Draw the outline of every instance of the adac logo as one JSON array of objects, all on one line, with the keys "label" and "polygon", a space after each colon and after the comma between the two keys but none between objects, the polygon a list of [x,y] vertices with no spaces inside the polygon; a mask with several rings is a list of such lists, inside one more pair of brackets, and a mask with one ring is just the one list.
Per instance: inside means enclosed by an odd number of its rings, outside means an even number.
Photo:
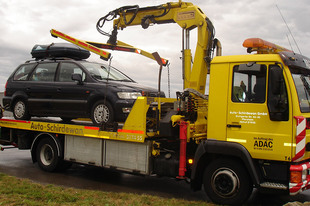
[{"label": "adac logo", "polygon": [[266,150],[273,151],[273,140],[274,139],[270,138],[254,137],[254,149],[257,150]]}]

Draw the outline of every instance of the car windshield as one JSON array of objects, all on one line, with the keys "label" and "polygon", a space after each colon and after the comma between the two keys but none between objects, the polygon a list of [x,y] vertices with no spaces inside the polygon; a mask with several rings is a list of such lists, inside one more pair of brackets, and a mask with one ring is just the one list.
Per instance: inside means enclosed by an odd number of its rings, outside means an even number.
[{"label": "car windshield", "polygon": [[301,112],[310,112],[310,71],[307,69],[302,69],[290,68],[294,81],[296,88],[298,96],[300,108]]},{"label": "car windshield", "polygon": [[125,81],[132,82],[134,81],[118,70],[112,67],[107,66],[102,64],[97,63],[85,62],[80,63],[87,69],[92,76],[98,80],[106,80],[121,81]]}]

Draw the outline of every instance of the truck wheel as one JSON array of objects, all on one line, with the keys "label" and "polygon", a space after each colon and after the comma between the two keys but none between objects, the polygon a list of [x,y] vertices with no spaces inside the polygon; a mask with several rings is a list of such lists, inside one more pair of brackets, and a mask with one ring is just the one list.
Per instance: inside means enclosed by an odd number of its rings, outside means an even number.
[{"label": "truck wheel", "polygon": [[106,101],[102,100],[97,102],[96,102],[92,109],[91,113],[91,117],[92,121],[95,125],[99,125],[103,123],[108,123],[113,122],[114,118],[113,110],[111,105]]},{"label": "truck wheel", "polygon": [[38,163],[39,166],[42,170],[50,172],[56,171],[58,167],[61,163],[62,162],[60,157],[58,157],[58,153],[57,149],[56,144],[52,139],[48,138],[43,138],[39,143],[36,150],[36,156]]},{"label": "truck wheel", "polygon": [[250,177],[243,165],[240,162],[233,159],[227,159],[221,158],[215,160],[208,165],[204,173],[204,179],[203,181],[205,190],[209,198],[215,203],[219,204],[240,205],[246,201],[251,193],[252,193],[253,187]]},{"label": "truck wheel", "polygon": [[27,106],[26,102],[23,100],[17,100],[14,105],[13,110],[13,115],[15,119],[20,120],[29,120],[30,118],[30,117]]}]

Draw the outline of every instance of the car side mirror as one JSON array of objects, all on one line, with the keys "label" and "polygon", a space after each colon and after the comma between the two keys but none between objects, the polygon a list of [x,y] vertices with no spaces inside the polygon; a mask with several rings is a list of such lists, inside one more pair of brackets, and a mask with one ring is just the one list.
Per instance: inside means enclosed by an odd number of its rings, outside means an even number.
[{"label": "car side mirror", "polygon": [[79,85],[80,83],[82,86],[83,82],[82,79],[82,75],[80,74],[72,74],[72,80],[77,81]]}]

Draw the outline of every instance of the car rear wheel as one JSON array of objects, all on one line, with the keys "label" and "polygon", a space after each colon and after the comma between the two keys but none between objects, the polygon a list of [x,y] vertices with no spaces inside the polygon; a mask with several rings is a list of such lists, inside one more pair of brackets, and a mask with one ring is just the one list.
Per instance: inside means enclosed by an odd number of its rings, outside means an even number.
[{"label": "car rear wheel", "polygon": [[13,115],[15,119],[22,120],[29,120],[30,118],[30,117],[27,106],[26,102],[23,100],[17,100],[14,105],[13,110]]},{"label": "car rear wheel", "polygon": [[113,122],[114,118],[114,115],[112,107],[109,102],[102,100],[97,102],[96,102],[92,109],[91,116],[92,121],[95,125],[99,125],[103,123],[108,123]]}]

